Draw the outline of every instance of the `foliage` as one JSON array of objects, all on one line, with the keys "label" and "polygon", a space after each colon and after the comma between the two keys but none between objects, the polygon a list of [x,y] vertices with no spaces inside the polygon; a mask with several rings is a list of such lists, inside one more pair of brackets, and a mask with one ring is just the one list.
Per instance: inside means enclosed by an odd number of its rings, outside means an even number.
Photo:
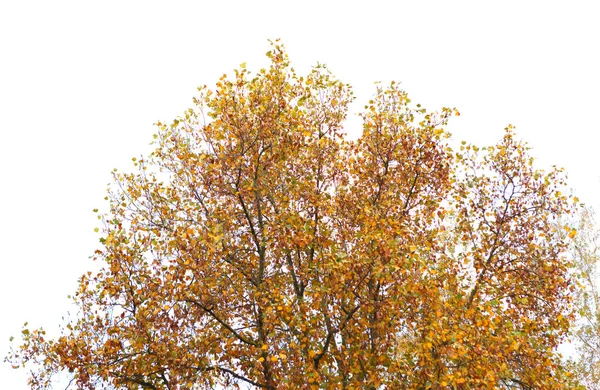
[{"label": "foliage", "polygon": [[138,173],[114,173],[117,187],[109,192],[110,212],[104,215],[102,247],[94,257],[105,264],[100,272],[83,275],[75,299],[81,311],[79,320],[68,323],[59,338],[46,341],[43,330],[23,330],[23,344],[7,358],[15,366],[38,363],[31,377],[32,389],[46,388],[55,372],[65,369],[72,372],[79,388],[162,389],[255,387],[269,389],[319,389],[565,388],[569,374],[563,370],[556,348],[567,333],[573,317],[569,299],[573,286],[564,255],[569,239],[554,227],[556,221],[571,210],[573,201],[560,192],[565,182],[559,169],[545,173],[534,169],[526,145],[516,140],[510,125],[497,145],[481,149],[465,143],[453,150],[444,127],[456,110],[444,108],[438,114],[413,105],[398,84],[380,87],[364,109],[362,135],[353,142],[345,137],[342,125],[353,97],[350,87],[336,79],[321,65],[302,78],[295,73],[282,46],[276,43],[268,54],[271,66],[253,75],[242,65],[231,79],[223,75],[214,91],[202,87],[194,108],[170,125],[159,123],[155,152],[147,159],[134,160]]},{"label": "foliage", "polygon": [[593,390],[600,389],[600,275],[598,267],[600,256],[600,233],[596,224],[593,210],[587,206],[581,209],[578,232],[573,243],[573,247],[575,268],[580,276],[579,280],[581,287],[577,291],[577,305],[578,311],[577,322],[574,332],[574,343],[577,359],[573,362],[575,370],[587,389]]}]

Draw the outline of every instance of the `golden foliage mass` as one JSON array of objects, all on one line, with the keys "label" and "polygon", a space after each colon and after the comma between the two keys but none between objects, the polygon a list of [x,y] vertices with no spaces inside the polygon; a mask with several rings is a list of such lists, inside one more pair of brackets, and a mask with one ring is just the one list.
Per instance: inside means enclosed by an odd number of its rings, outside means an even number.
[{"label": "golden foliage mass", "polygon": [[510,125],[497,145],[481,149],[466,143],[452,150],[444,125],[458,111],[445,108],[436,113],[413,105],[398,84],[380,87],[363,112],[363,133],[356,141],[347,140],[342,128],[352,96],[350,87],[334,78],[324,66],[316,66],[307,76],[296,75],[282,46],[276,42],[268,54],[271,66],[252,75],[243,64],[232,77],[222,76],[215,89],[201,88],[194,108],[170,125],[159,123],[154,154],[136,161],[137,173],[114,175],[116,186],[109,192],[110,212],[104,214],[102,245],[95,257],[105,265],[100,272],[82,276],[75,300],[81,312],[78,319],[67,324],[59,338],[46,341],[43,330],[23,332],[23,344],[7,358],[15,365],[37,363],[31,377],[32,389],[45,389],[55,373],[67,368],[82,389],[198,389],[254,387],[268,389],[568,389],[569,375],[562,367],[556,351],[573,318],[569,297],[573,287],[564,255],[568,238],[554,226],[572,208],[573,200],[562,194],[564,181],[560,170],[535,171],[527,147],[516,139]]}]

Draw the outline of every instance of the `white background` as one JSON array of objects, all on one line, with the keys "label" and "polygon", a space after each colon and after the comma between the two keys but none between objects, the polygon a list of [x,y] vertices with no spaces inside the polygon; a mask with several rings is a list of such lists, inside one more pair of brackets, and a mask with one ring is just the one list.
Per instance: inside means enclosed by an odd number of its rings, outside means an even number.
[{"label": "white background", "polygon": [[[105,209],[105,190],[112,169],[131,170],[131,158],[149,153],[156,120],[170,121],[190,106],[198,85],[213,85],[219,76],[246,61],[252,71],[267,65],[268,39],[282,38],[297,71],[304,72],[319,61],[327,64],[338,77],[356,87],[356,111],[372,96],[374,81],[400,81],[415,101],[433,110],[442,106],[457,107],[463,115],[453,119],[450,128],[456,139],[486,144],[501,138],[504,126],[514,124],[519,137],[529,142],[541,168],[556,164],[568,170],[571,186],[585,203],[599,204],[600,183],[598,143],[600,95],[600,12],[592,1],[511,1],[493,2],[470,1],[224,1],[0,1],[0,358],[6,355],[11,335],[17,336],[24,322],[54,330],[70,308],[67,295],[75,291],[77,276],[92,266],[89,257],[98,245],[94,208]],[[0,362],[0,383],[4,390],[25,390],[25,373]],[[361,122],[351,119],[348,132],[358,134]]]}]

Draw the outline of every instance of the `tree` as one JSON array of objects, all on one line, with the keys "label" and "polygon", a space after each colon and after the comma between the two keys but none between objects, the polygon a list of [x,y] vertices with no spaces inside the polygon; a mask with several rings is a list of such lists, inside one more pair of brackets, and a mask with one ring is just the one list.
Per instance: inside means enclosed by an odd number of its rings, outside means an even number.
[{"label": "tree", "polygon": [[335,79],[323,65],[303,77],[296,75],[282,46],[276,42],[267,54],[272,64],[252,76],[243,64],[231,79],[223,75],[214,91],[202,87],[194,107],[170,125],[159,123],[155,153],[136,161],[137,173],[114,173],[116,186],[109,193],[110,211],[102,216],[105,225],[95,259],[105,265],[99,272],[83,275],[75,298],[81,316],[66,325],[58,339],[45,340],[44,330],[23,330],[23,342],[7,359],[16,366],[37,363],[30,382],[33,389],[46,388],[55,372],[69,370],[80,389],[194,389],[252,387],[268,389],[319,389],[563,388],[570,373],[564,370],[556,350],[573,320],[570,297],[574,285],[564,256],[568,243],[554,223],[572,209],[572,200],[560,192],[565,182],[558,168],[546,173],[534,169],[525,144],[516,140],[510,125],[497,145],[481,149],[465,143],[454,151],[443,128],[456,110],[445,108],[436,113],[413,105],[397,83],[379,87],[364,109],[362,134],[355,142],[344,137],[343,124],[352,95],[350,87]]},{"label": "tree", "polygon": [[598,267],[600,256],[600,237],[593,210],[589,207],[583,207],[579,215],[578,232],[573,243],[573,249],[575,268],[579,276],[579,282],[581,286],[577,291],[577,306],[578,310],[577,323],[574,330],[574,344],[576,351],[576,359],[573,363],[575,370],[587,389],[594,390],[600,389],[600,275]]}]

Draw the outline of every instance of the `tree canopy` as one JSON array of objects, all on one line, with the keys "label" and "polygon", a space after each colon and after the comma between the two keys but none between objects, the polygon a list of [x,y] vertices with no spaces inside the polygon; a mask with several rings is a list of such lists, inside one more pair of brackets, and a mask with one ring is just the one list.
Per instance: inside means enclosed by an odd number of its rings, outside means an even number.
[{"label": "tree canopy", "polygon": [[578,233],[572,245],[575,272],[578,276],[579,287],[576,291],[577,320],[573,329],[574,340],[573,344],[577,353],[571,363],[574,371],[588,390],[600,390],[600,275],[599,271],[600,259],[600,234],[593,210],[589,207],[584,207],[578,215],[579,219],[577,225]]},{"label": "tree canopy", "polygon": [[171,124],[158,123],[154,152],[146,158],[134,159],[135,173],[114,173],[115,183],[107,196],[111,210],[100,214],[103,223],[101,245],[94,255],[103,268],[82,276],[74,299],[81,313],[65,325],[59,338],[47,338],[43,329],[22,329],[22,344],[7,358],[14,366],[33,366],[30,382],[33,389],[46,389],[55,373],[68,369],[80,389],[199,389],[251,387],[269,389],[561,389],[573,386],[556,350],[573,321],[571,298],[574,286],[566,255],[570,232],[557,229],[557,222],[572,210],[575,201],[564,193],[565,179],[560,169],[536,170],[527,148],[509,125],[496,145],[481,148],[464,142],[455,148],[444,126],[458,110],[445,108],[433,113],[413,103],[397,83],[377,86],[375,95],[364,107],[362,134],[354,141],[345,136],[344,121],[353,98],[350,86],[339,81],[321,64],[304,76],[296,74],[283,47],[275,42],[268,54],[270,66],[253,75],[244,64],[231,76],[223,76],[213,89],[201,88],[192,108]]}]

